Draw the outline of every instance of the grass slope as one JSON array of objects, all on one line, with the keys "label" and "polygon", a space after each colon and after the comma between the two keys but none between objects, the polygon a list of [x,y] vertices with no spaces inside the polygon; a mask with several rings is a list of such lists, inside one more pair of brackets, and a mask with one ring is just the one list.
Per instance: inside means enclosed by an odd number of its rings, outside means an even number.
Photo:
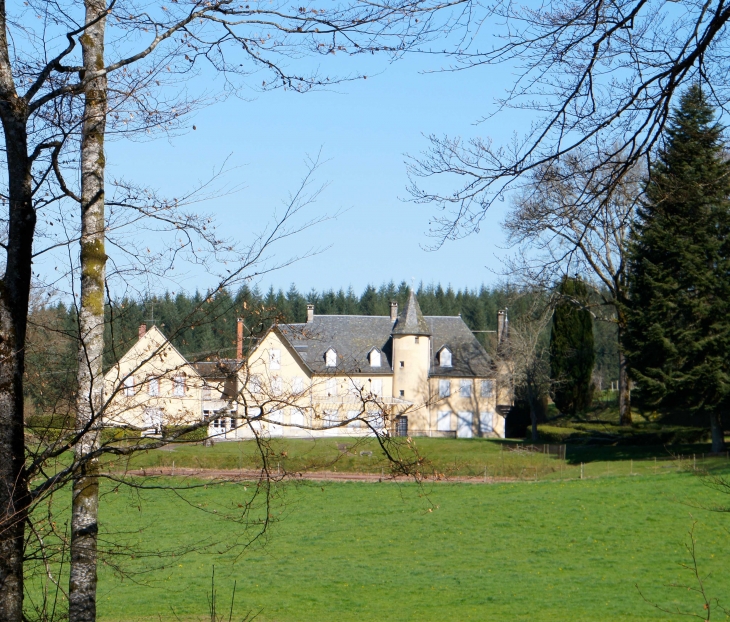
[{"label": "grass slope", "polygon": [[[212,568],[215,564],[219,610],[227,609],[233,582],[237,581],[236,611],[261,611],[257,620],[272,622],[500,620],[604,621],[671,619],[644,602],[634,586],[638,584],[653,603],[699,605],[690,592],[665,588],[666,584],[691,578],[677,565],[688,560],[683,545],[694,514],[699,520],[697,528],[699,559],[711,592],[719,596],[730,592],[730,576],[726,571],[730,544],[722,527],[727,526],[728,516],[691,509],[685,502],[719,503],[724,500],[689,473],[669,473],[651,477],[620,477],[579,481],[502,484],[489,486],[437,484],[423,490],[412,484],[287,484],[271,513],[279,520],[269,531],[267,542],[237,553],[196,553],[176,559],[166,568],[121,581],[105,566],[99,574],[99,620],[204,620]],[[214,534],[224,542],[236,536],[237,526],[219,520],[213,513],[236,507],[246,494],[239,485],[211,485],[188,494],[188,504],[166,493],[131,495],[120,493],[104,497],[101,520],[108,530],[127,533],[131,545],[137,540],[162,548],[194,541],[203,534]],[[159,562],[154,557],[124,561],[126,568],[141,571]]]}]

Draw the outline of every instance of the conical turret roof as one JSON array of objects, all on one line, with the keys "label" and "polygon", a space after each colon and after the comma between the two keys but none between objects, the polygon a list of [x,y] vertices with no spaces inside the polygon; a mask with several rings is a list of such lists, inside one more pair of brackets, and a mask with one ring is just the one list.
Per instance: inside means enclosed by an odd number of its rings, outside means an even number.
[{"label": "conical turret roof", "polygon": [[421,310],[414,292],[411,290],[409,298],[401,313],[399,315],[392,331],[392,335],[430,335],[431,332]]}]

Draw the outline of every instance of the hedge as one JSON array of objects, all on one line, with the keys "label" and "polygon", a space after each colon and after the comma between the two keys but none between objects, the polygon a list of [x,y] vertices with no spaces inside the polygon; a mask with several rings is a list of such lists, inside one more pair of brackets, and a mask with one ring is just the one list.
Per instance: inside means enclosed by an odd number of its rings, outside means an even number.
[{"label": "hedge", "polygon": [[541,424],[537,426],[540,441],[548,443],[565,444],[596,445],[629,445],[636,446],[657,445],[690,444],[709,440],[709,431],[703,428],[680,426],[663,426],[656,424],[626,427],[613,424],[577,423],[561,426]]}]

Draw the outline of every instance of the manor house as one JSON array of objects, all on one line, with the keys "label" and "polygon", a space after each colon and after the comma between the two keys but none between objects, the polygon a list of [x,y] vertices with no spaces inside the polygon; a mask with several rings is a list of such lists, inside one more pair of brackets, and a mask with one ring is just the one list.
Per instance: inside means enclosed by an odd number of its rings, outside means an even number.
[{"label": "manor house", "polygon": [[[190,364],[156,327],[140,327],[140,339],[106,375],[107,425],[130,425],[155,435],[161,427],[208,420],[210,434],[221,439],[241,439],[261,435],[291,437],[358,436],[380,433],[456,437],[488,436],[504,437],[504,417],[511,399],[509,389],[498,382],[497,366],[460,316],[424,316],[413,292],[399,314],[397,303],[392,303],[390,316],[315,315],[313,306],[309,304],[306,323],[272,325],[245,359],[242,354],[242,325],[239,321],[237,359]],[[506,334],[504,313],[500,312],[498,342]]]}]

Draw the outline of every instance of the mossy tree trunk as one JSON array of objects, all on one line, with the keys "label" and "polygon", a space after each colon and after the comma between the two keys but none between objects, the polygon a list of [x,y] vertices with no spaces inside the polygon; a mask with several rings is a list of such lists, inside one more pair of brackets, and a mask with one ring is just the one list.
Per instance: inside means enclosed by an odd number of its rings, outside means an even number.
[{"label": "mossy tree trunk", "polygon": [[10,62],[5,16],[6,12],[5,3],[0,0],[0,114],[5,140],[9,202],[7,240],[5,245],[6,257],[6,269],[0,287],[0,621],[21,622],[23,618],[23,560],[24,530],[29,500],[27,477],[24,466],[25,452],[23,421],[23,392],[24,350],[31,279],[32,247],[36,218],[32,200],[31,158],[28,153],[27,104],[16,92]]},{"label": "mossy tree trunk", "polygon": [[[99,446],[103,392],[104,301],[106,256],[105,252],[104,147],[105,120],[107,109],[107,78],[103,76],[89,81],[84,88],[84,113],[81,148],[81,240],[80,244],[81,292],[79,318],[78,385],[76,428],[84,435],[75,449],[77,459],[82,460]],[[93,622],[96,617],[98,506],[98,462],[94,460],[82,464],[74,478],[73,485],[69,598],[69,622]],[[104,44],[106,3],[98,0],[86,0],[86,29],[81,39],[85,72],[90,75],[104,68]]]}]

